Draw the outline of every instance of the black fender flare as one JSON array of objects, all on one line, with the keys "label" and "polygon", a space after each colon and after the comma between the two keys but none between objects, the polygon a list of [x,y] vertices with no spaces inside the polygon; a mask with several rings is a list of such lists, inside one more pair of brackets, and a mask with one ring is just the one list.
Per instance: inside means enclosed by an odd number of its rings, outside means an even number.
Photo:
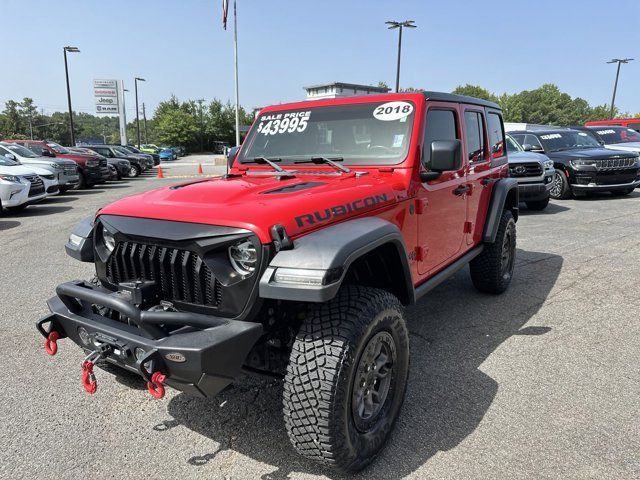
[{"label": "black fender flare", "polygon": [[[407,296],[407,303],[414,303],[415,295],[406,247],[401,232],[395,224],[377,217],[369,217],[342,222],[311,233],[295,240],[293,249],[282,250],[275,255],[260,279],[259,290],[260,297],[264,298],[310,302],[325,302],[332,299],[338,291],[349,267],[355,260],[382,245],[391,244],[398,250]],[[322,285],[311,285],[275,282],[275,273],[280,268],[326,272]]]},{"label": "black fender flare", "polygon": [[516,221],[518,220],[519,204],[518,184],[516,179],[512,178],[503,178],[494,183],[491,199],[487,213],[482,242],[489,243],[493,243],[496,238],[501,216],[503,210],[507,209],[511,211]]}]

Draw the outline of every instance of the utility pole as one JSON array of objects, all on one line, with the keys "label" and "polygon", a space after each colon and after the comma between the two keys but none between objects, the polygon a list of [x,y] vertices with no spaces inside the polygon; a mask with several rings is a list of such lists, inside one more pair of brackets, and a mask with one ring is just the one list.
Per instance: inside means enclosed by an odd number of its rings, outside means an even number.
[{"label": "utility pole", "polygon": [[140,128],[139,121],[139,114],[138,93],[138,89],[137,85],[138,81],[140,81],[145,82],[146,80],[142,78],[138,77],[135,77],[134,81],[135,87],[135,91],[136,113],[136,119],[137,139],[138,141],[137,148],[140,148],[141,144]]},{"label": "utility pole", "polygon": [[144,101],[142,105],[143,109],[143,118],[144,132],[145,144],[149,143],[148,142],[147,131],[147,125],[146,114],[145,105]]},{"label": "utility pole", "polygon": [[203,99],[198,99],[197,102],[199,106],[200,128],[200,151],[203,152],[204,150],[204,132],[203,111],[203,104],[205,100]]},{"label": "utility pole", "polygon": [[65,46],[63,49],[64,57],[65,71],[67,92],[70,127],[70,140],[71,146],[75,146],[75,139],[73,118],[73,114],[71,101],[70,86],[69,78],[67,57],[67,53],[79,53],[80,51],[77,47],[69,46]]},{"label": "utility pole", "polygon": [[413,20],[407,20],[402,22],[394,21],[388,21],[384,23],[389,25],[388,29],[399,29],[398,45],[397,62],[396,82],[396,86],[395,91],[399,92],[400,67],[401,63],[401,56],[402,34],[403,27],[410,28],[417,28],[417,26]]},{"label": "utility pole", "polygon": [[615,110],[615,102],[616,96],[619,77],[620,72],[621,64],[626,64],[635,59],[629,58],[623,59],[613,59],[606,63],[610,64],[617,63],[617,70],[612,99],[611,106],[610,118],[613,119]]}]

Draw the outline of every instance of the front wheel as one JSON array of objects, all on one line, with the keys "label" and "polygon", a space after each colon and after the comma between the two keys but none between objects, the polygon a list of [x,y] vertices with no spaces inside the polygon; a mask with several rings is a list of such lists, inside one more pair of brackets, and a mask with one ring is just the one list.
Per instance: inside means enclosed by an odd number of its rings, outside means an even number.
[{"label": "front wheel", "polygon": [[396,297],[384,290],[346,285],[330,302],[311,305],[294,343],[285,379],[283,403],[286,429],[294,448],[302,455],[343,471],[358,471],[370,463],[385,444],[401,409],[405,394],[409,364],[409,341],[402,306]]},{"label": "front wheel", "polygon": [[134,178],[139,176],[141,172],[141,168],[137,165],[133,164],[130,167],[129,173],[129,177]]},{"label": "front wheel", "polygon": [[502,293],[508,288],[513,275],[516,251],[516,225],[512,213],[505,209],[502,214],[495,241],[489,244],[485,244],[483,251],[470,264],[470,271],[473,284],[481,292],[497,294]]},{"label": "front wheel", "polygon": [[572,195],[568,181],[566,176],[563,171],[557,169],[553,176],[552,187],[550,193],[551,198],[556,199],[569,199]]}]

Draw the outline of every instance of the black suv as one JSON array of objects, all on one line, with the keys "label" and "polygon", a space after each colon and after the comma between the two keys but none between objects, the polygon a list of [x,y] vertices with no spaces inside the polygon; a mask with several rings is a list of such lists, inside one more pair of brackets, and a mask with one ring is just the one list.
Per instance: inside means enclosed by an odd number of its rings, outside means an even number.
[{"label": "black suv", "polygon": [[131,152],[119,145],[89,145],[85,147],[90,149],[108,158],[118,158],[128,160],[130,163],[130,170],[127,175],[130,177],[137,177],[144,171],[147,169],[146,161],[138,155]]},{"label": "black suv", "polygon": [[640,161],[637,153],[627,151],[606,149],[591,135],[585,132],[564,128],[551,128],[543,130],[514,131],[509,133],[523,146],[524,150],[546,154],[553,161],[556,172],[554,176],[551,197],[557,199],[564,199],[597,191],[608,191],[615,195],[627,195],[640,185]]}]

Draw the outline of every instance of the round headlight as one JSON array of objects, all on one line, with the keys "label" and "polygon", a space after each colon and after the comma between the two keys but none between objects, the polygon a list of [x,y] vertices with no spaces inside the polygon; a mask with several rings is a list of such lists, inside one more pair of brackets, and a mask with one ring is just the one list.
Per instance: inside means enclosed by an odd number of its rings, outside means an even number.
[{"label": "round headlight", "polygon": [[103,225],[102,232],[102,234],[103,242],[109,253],[110,253],[114,250],[115,246],[115,239],[112,233]]},{"label": "round headlight", "polygon": [[228,251],[231,264],[238,273],[242,275],[247,275],[251,274],[255,271],[257,262],[257,251],[252,242],[245,240],[229,247]]}]

